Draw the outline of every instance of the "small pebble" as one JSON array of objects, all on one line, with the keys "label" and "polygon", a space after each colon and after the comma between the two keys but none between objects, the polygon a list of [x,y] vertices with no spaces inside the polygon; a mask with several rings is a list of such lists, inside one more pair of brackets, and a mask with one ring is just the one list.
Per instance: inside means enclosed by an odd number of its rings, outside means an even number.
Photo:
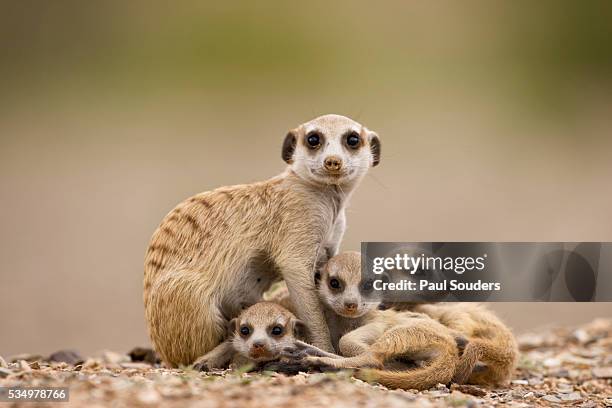
[{"label": "small pebble", "polygon": [[564,402],[565,401],[573,402],[582,400],[583,398],[580,393],[576,392],[574,392],[572,393],[563,395],[561,398]]},{"label": "small pebble", "polygon": [[566,369],[560,369],[562,370],[553,371],[549,373],[549,376],[553,377],[562,378],[566,378],[570,377],[570,372]]},{"label": "small pebble", "polygon": [[111,351],[104,351],[102,354],[102,358],[106,363],[113,364],[118,364],[131,362],[131,358],[127,355],[118,353]]},{"label": "small pebble", "polygon": [[0,378],[5,378],[12,374],[13,372],[7,368],[1,367],[0,368]]},{"label": "small pebble", "polygon": [[18,364],[19,364],[19,369],[20,367],[21,371],[28,372],[32,371],[29,364],[24,360],[20,360]]},{"label": "small pebble", "polygon": [[157,405],[159,402],[161,398],[158,392],[153,389],[150,389],[139,392],[137,395],[137,398],[139,402],[145,405]]},{"label": "small pebble", "polygon": [[10,357],[9,361],[13,362],[14,363],[19,363],[20,360],[24,360],[27,362],[31,362],[44,359],[43,358],[43,357],[39,355],[35,354],[22,353],[22,354],[15,355],[11,357]]},{"label": "small pebble", "polygon": [[593,375],[597,378],[602,378],[607,379],[612,378],[612,367],[597,367],[592,370]]},{"label": "small pebble", "polygon": [[582,329],[577,329],[579,330],[575,330],[572,334],[573,338],[577,340],[579,343],[584,344],[590,341],[591,337],[586,331]]},{"label": "small pebble", "polygon": [[561,361],[559,359],[553,358],[548,358],[544,360],[543,364],[544,366],[549,368],[558,367],[561,365]]},{"label": "small pebble", "polygon": [[557,391],[561,393],[570,393],[574,391],[574,387],[568,384],[558,384],[557,387]]},{"label": "small pebble", "polygon": [[528,380],[528,384],[534,386],[542,384],[544,382],[541,379],[537,378],[531,378]]},{"label": "small pebble", "polygon": [[541,398],[549,402],[556,403],[560,403],[562,402],[561,399],[553,395],[546,395]]},{"label": "small pebble", "polygon": [[72,365],[76,365],[84,363],[84,358],[79,355],[79,353],[73,350],[61,350],[51,354],[48,359],[48,361],[53,362],[63,362]]}]

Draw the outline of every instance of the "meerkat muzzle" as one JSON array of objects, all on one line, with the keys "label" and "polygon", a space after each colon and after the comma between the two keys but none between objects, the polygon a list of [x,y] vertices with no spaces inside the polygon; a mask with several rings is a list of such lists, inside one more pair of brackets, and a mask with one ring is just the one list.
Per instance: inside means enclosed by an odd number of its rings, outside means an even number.
[{"label": "meerkat muzzle", "polygon": [[324,168],[330,172],[336,173],[339,172],[342,168],[343,163],[341,158],[337,156],[328,156],[324,161]]}]

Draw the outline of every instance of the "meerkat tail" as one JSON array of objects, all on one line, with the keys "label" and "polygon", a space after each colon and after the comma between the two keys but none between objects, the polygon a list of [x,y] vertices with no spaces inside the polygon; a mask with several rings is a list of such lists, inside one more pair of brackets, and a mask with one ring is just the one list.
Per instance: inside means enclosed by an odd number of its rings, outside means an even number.
[{"label": "meerkat tail", "polygon": [[429,363],[423,367],[403,371],[372,369],[361,369],[355,374],[357,378],[368,381],[376,381],[389,388],[415,389],[427,389],[439,383],[447,384],[451,381],[455,372],[459,357],[455,340],[449,333],[439,331],[437,327],[429,322],[420,322],[413,326],[402,326],[392,329],[386,333],[383,339],[372,346],[372,351],[381,355],[383,360],[390,360],[399,356],[417,356],[427,349],[430,356]]},{"label": "meerkat tail", "polygon": [[355,377],[368,382],[377,382],[389,388],[414,389],[421,390],[428,389],[440,383],[446,384],[451,381],[457,361],[457,357],[447,353],[442,353],[429,364],[425,367],[403,371],[393,370],[371,369],[358,369],[354,374]]}]

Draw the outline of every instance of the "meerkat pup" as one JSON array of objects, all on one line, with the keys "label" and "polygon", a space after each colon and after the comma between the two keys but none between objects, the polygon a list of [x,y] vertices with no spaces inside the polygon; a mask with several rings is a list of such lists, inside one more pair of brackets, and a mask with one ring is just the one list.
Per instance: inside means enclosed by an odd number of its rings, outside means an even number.
[{"label": "meerkat pup", "polygon": [[[361,260],[359,252],[345,252],[330,259],[318,275],[318,292],[330,330],[332,342],[337,346],[342,356],[315,350],[319,356],[309,356],[304,359],[309,364],[329,366],[335,368],[354,368],[371,367],[375,369],[356,371],[356,377],[368,380],[374,380],[388,387],[410,389],[427,389],[439,383],[447,383],[452,380],[459,357],[458,341],[452,331],[424,314],[389,310],[381,311],[377,309],[379,302],[370,295],[373,289],[369,281],[361,282]],[[310,355],[311,349],[305,346],[302,351]]]},{"label": "meerkat pup", "polygon": [[194,362],[194,368],[201,371],[207,371],[213,368],[226,368],[230,362],[235,366],[240,366],[250,363],[257,365],[279,359],[285,355],[287,349],[294,349],[297,339],[304,339],[307,332],[306,326],[287,309],[275,303],[263,301],[251,306],[243,311],[240,315],[229,322],[227,339],[212,350]]},{"label": "meerkat pup", "polygon": [[440,303],[436,304],[425,304],[412,307],[413,311],[426,314],[450,329],[464,335],[468,340],[458,365],[453,381],[461,384],[466,383],[493,386],[505,385],[511,378],[518,360],[518,346],[510,329],[492,312],[487,309],[484,305],[472,303]]},{"label": "meerkat pup", "polygon": [[152,237],[145,257],[144,280],[144,301],[147,324],[152,343],[166,365],[173,367],[190,364],[223,341],[227,321],[237,316],[243,308],[261,301],[261,295],[275,281],[282,278],[286,281],[298,318],[308,322],[312,343],[322,349],[333,351],[328,330],[314,285],[315,266],[336,254],[345,228],[345,208],[351,195],[370,167],[379,164],[381,150],[378,135],[356,122],[340,115],[324,115],[299,126],[287,134],[282,145],[282,157],[288,166],[283,174],[262,182],[223,188],[199,194],[182,202],[164,218]]}]

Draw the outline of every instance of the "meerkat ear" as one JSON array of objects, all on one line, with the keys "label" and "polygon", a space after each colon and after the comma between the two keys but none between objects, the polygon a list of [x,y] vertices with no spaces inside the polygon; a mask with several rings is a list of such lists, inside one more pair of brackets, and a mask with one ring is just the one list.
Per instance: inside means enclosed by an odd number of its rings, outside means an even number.
[{"label": "meerkat ear", "polygon": [[381,146],[379,138],[377,134],[378,133],[372,132],[374,131],[369,131],[370,138],[369,140],[370,148],[373,160],[372,163],[372,167],[377,166],[380,162]]},{"label": "meerkat ear", "polygon": [[227,323],[226,332],[226,337],[231,337],[236,333],[238,324],[238,320],[237,318],[233,318]]},{"label": "meerkat ear", "polygon": [[293,163],[293,156],[297,143],[297,130],[292,130],[287,133],[282,146],[282,158],[286,163],[291,164]]},{"label": "meerkat ear", "polygon": [[293,334],[295,338],[302,339],[306,339],[310,336],[310,332],[307,326],[300,320],[296,318],[292,320],[292,324]]}]

